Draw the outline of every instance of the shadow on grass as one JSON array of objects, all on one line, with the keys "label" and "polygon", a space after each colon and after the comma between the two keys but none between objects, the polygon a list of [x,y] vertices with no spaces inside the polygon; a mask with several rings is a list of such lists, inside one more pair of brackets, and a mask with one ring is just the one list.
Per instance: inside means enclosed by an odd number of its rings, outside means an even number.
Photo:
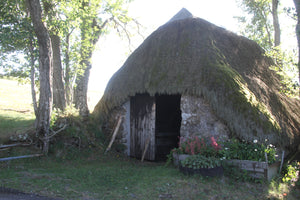
[{"label": "shadow on grass", "polygon": [[10,137],[17,134],[21,134],[25,133],[28,129],[32,128],[34,124],[34,115],[31,113],[22,113],[14,111],[8,110],[0,110],[0,143],[4,143],[8,141]]}]

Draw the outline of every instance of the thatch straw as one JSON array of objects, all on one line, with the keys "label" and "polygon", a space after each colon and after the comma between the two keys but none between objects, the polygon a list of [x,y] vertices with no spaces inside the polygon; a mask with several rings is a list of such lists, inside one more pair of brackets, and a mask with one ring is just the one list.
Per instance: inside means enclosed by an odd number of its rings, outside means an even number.
[{"label": "thatch straw", "polygon": [[254,138],[262,140],[268,139],[273,143],[284,147],[293,146],[299,141],[300,129],[300,101],[290,99],[284,95],[279,93],[280,83],[278,76],[268,68],[273,64],[272,60],[264,56],[264,52],[255,42],[225,30],[199,18],[188,18],[169,22],[161,27],[148,37],[141,46],[136,49],[121,68],[113,76],[109,82],[102,98],[95,108],[94,115],[105,119],[112,110],[121,105],[137,93],[162,94],[185,94],[204,97],[209,102],[218,117],[222,119],[237,137],[249,140]]}]

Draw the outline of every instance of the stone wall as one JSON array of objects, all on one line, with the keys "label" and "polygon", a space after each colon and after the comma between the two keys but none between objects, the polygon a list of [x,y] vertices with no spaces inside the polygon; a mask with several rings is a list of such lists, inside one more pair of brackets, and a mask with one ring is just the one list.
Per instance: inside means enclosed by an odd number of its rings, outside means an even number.
[{"label": "stone wall", "polygon": [[197,97],[193,96],[184,96],[184,94],[181,98],[181,105],[182,119],[180,133],[181,137],[191,137],[196,135],[199,136],[209,137],[213,136],[221,140],[227,139],[229,135],[229,131],[228,129],[221,120],[217,118],[210,106],[208,102],[207,102],[202,98]]}]

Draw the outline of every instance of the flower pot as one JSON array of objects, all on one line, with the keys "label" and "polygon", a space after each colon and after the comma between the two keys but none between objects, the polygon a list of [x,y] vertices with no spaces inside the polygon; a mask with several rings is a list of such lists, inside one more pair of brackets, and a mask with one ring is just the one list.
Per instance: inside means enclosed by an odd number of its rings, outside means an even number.
[{"label": "flower pot", "polygon": [[186,159],[186,158],[190,156],[189,154],[181,154],[173,153],[173,163],[175,166],[179,166],[181,161]]},{"label": "flower pot", "polygon": [[204,168],[196,169],[185,167],[180,166],[179,168],[181,172],[185,174],[186,175],[190,175],[199,174],[203,176],[214,177],[218,176],[222,176],[223,174],[223,168],[222,166],[211,168]]}]

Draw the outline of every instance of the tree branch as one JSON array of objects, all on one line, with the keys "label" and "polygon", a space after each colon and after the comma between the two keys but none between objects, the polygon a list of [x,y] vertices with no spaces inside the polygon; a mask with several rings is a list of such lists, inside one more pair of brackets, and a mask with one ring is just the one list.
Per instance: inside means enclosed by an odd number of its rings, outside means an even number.
[{"label": "tree branch", "polygon": [[56,131],[54,131],[50,129],[50,132],[53,134],[46,137],[40,138],[42,137],[38,138],[43,141],[45,140],[49,140],[50,139],[62,131],[66,129],[68,125],[66,123],[62,128]]}]

